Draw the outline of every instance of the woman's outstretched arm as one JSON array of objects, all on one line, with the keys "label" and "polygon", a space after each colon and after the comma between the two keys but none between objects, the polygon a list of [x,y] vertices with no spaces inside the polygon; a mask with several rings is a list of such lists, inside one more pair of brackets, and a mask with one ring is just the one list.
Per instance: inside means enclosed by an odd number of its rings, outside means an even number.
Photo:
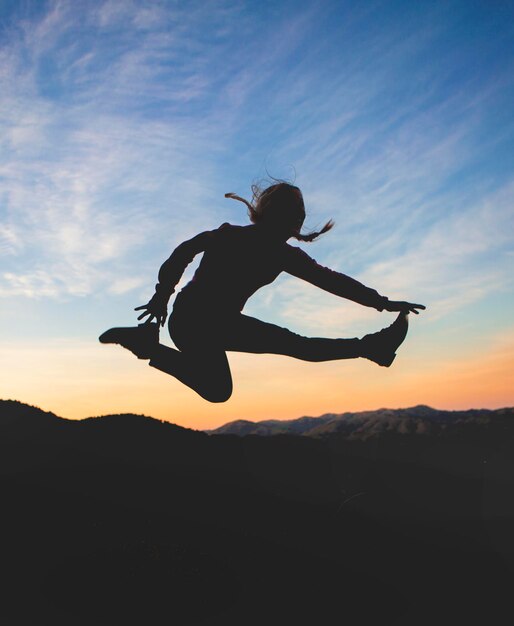
[{"label": "woman's outstretched arm", "polygon": [[144,323],[149,323],[155,318],[160,325],[163,326],[167,316],[167,304],[186,268],[196,255],[204,251],[207,247],[213,231],[205,231],[179,245],[161,267],[158,274],[158,282],[155,287],[155,293],[148,303],[135,308],[136,311],[143,310],[137,319],[140,320],[148,316]]},{"label": "woman's outstretched arm", "polygon": [[425,309],[423,305],[400,301],[391,301],[386,297],[381,295],[375,290],[346,275],[322,266],[299,248],[288,245],[288,250],[285,271],[317,286],[326,291],[380,311],[401,311],[418,313],[417,309]]}]

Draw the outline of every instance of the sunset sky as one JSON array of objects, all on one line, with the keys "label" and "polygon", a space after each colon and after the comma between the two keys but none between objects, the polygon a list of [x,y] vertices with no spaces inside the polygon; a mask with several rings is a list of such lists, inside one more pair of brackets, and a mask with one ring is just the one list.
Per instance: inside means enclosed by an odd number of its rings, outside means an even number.
[{"label": "sunset sky", "polygon": [[[496,407],[514,405],[514,2],[504,1],[286,1],[0,0],[0,399],[14,398],[72,418],[118,412],[142,413],[194,428],[212,428],[234,419],[290,418],[333,412],[426,404],[439,408]],[[308,214],[306,227],[315,227],[334,217],[337,226],[317,242],[299,245],[321,263],[352,276],[386,296],[426,304],[427,311],[411,318],[410,334],[389,370],[363,360],[313,364],[278,356],[229,354],[236,387],[230,402],[214,405],[119,347],[100,345],[96,337],[108,327],[135,325],[134,307],[149,301],[159,266],[182,240],[226,222],[247,224],[245,206],[222,197],[229,190],[249,198],[251,184],[267,175],[293,180],[303,191]],[[285,274],[251,298],[244,312],[311,336],[354,337],[378,330],[392,322],[395,314],[378,312],[338,298]],[[190,278],[198,260],[188,268],[181,285]]]}]

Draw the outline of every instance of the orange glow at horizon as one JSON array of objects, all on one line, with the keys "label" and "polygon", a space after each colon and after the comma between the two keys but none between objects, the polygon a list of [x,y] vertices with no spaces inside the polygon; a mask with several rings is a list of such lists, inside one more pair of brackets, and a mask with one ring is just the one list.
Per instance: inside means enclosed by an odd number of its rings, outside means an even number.
[{"label": "orange glow at horizon", "polygon": [[390,369],[380,368],[364,360],[321,363],[307,363],[285,357],[266,355],[229,354],[235,381],[234,395],[226,404],[210,404],[177,381],[118,350],[84,342],[55,342],[51,345],[3,346],[0,370],[9,373],[10,386],[2,390],[1,399],[15,399],[35,405],[64,417],[77,418],[113,413],[141,413],[191,428],[214,428],[235,419],[263,420],[296,418],[305,415],[317,416],[323,413],[368,410],[382,407],[399,408],[424,403],[440,409],[495,408],[514,405],[514,335],[493,343],[488,351],[445,359],[427,360],[407,348]]}]

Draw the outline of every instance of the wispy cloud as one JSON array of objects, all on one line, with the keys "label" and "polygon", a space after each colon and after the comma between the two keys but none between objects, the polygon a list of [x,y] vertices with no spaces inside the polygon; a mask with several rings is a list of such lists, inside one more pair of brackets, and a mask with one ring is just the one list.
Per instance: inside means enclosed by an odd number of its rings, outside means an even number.
[{"label": "wispy cloud", "polygon": [[[90,294],[103,288],[119,294],[120,272],[140,274],[138,279],[123,284],[139,285],[146,271],[154,275],[159,263],[181,239],[216,224],[218,209],[213,207],[212,190],[221,188],[216,174],[237,129],[232,127],[242,106],[275,70],[273,60],[291,54],[307,26],[305,14],[288,21],[263,48],[257,41],[239,57],[232,54],[238,29],[250,31],[250,17],[230,3],[212,3],[208,21],[212,34],[205,40],[205,2],[185,8],[157,5],[146,8],[135,2],[72,3],[63,1],[49,3],[47,13],[21,20],[21,28],[13,28],[2,51],[1,102],[4,115],[0,122],[4,142],[0,160],[3,206],[0,252],[7,256],[0,278],[0,295],[40,297]],[[265,71],[244,62],[259,50],[258,65],[265,65]],[[161,234],[169,232],[169,241]]]},{"label": "wispy cloud", "polygon": [[[167,63],[172,68],[177,45],[184,45],[184,37],[164,32],[155,37],[150,29],[158,24],[158,6],[151,11],[138,8],[137,3],[104,3],[89,11],[66,2],[55,2],[41,20],[25,20],[22,30],[14,30],[2,53],[1,98],[3,148],[0,157],[3,213],[0,232],[0,253],[7,255],[0,278],[1,295],[54,296],[61,294],[84,295],[119,283],[119,272],[141,272],[141,262],[135,259],[134,249],[152,260],[153,240],[159,234],[159,249],[167,251],[205,218],[208,206],[206,190],[212,183],[213,157],[219,150],[208,122],[188,114],[183,119],[144,111],[145,103],[176,102],[192,99],[203,81],[186,70],[183,81],[158,80]],[[133,27],[132,34],[120,32],[112,38],[114,53],[108,54],[111,44],[100,31],[128,25]],[[169,231],[171,242],[163,241],[162,232]]]},{"label": "wispy cloud", "polygon": [[[495,125],[489,112],[514,91],[511,68],[501,67],[492,75],[487,72],[471,75],[464,73],[461,49],[453,61],[438,56],[433,50],[447,35],[445,26],[429,18],[420,31],[399,33],[406,24],[379,33],[348,59],[344,58],[329,80],[322,67],[291,71],[296,89],[279,91],[282,103],[292,109],[289,119],[291,130],[274,154],[275,162],[294,163],[308,206],[312,207],[312,225],[334,216],[337,229],[306,250],[323,263],[355,277],[392,298],[420,301],[430,306],[425,318],[435,321],[479,301],[493,293],[512,291],[511,265],[513,205],[512,172],[494,166],[501,161],[502,146],[514,136],[512,124]],[[253,309],[258,313],[271,306],[277,321],[312,334],[319,327],[332,334],[362,331],[372,316],[326,297],[316,295],[310,287],[287,278]],[[463,76],[450,86],[446,83],[460,68]],[[321,54],[325,47],[321,42],[315,52]]]}]

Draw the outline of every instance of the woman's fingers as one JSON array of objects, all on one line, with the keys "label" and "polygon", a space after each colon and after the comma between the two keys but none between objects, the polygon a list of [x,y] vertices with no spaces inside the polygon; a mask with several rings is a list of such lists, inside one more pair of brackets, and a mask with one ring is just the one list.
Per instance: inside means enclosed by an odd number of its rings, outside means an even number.
[{"label": "woman's fingers", "polygon": [[[142,320],[145,316],[151,315],[150,311],[148,309],[148,305],[142,305],[134,308],[135,311],[144,310],[144,312],[140,314],[137,318],[138,320]],[[147,320],[146,319],[145,324]]]},{"label": "woman's fingers", "polygon": [[412,303],[405,301],[390,301],[386,309],[391,312],[401,312],[419,314],[419,311],[415,309],[425,310],[426,309],[425,305]]},{"label": "woman's fingers", "polygon": [[149,306],[148,304],[142,305],[134,308],[135,312],[136,311],[144,310],[136,319],[141,320],[146,317],[149,316],[143,323],[148,324],[155,320],[160,326],[164,326],[165,321],[167,316],[167,312],[165,313],[154,313],[149,310]]},{"label": "woman's fingers", "polygon": [[145,311],[136,318],[139,320],[141,320],[146,317],[148,318],[144,321],[145,324],[149,324],[155,320],[159,325],[164,326],[165,321],[166,319],[166,315],[157,315],[149,311]]},{"label": "woman's fingers", "polygon": [[424,305],[411,303],[407,302],[399,302],[395,304],[399,305],[397,310],[404,311],[408,313],[413,313],[417,315],[420,312],[417,309],[425,310],[426,307]]}]

